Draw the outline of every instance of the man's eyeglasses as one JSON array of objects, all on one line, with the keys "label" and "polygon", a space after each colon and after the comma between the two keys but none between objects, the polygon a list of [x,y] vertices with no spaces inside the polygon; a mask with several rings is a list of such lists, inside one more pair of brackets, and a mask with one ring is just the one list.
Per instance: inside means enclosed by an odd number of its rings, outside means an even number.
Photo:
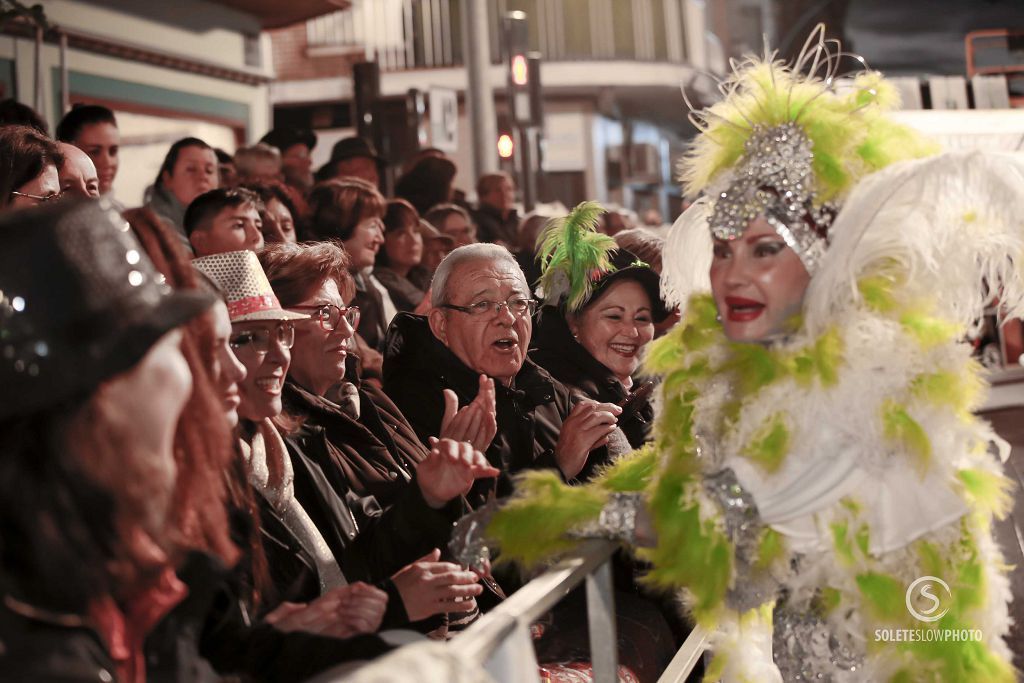
[{"label": "man's eyeglasses", "polygon": [[495,317],[500,314],[501,308],[505,307],[516,317],[532,316],[536,309],[538,303],[532,298],[512,298],[508,300],[496,302],[484,300],[465,306],[450,304],[442,304],[441,307],[462,312],[474,317]]},{"label": "man's eyeglasses", "polygon": [[237,352],[247,349],[261,355],[269,352],[272,339],[286,349],[292,348],[295,340],[295,329],[293,324],[289,322],[281,322],[273,328],[260,328],[242,331],[232,336],[229,341],[232,350]]},{"label": "man's eyeglasses", "polygon": [[323,304],[319,305],[291,306],[291,310],[312,311],[311,319],[316,320],[324,331],[332,331],[337,330],[343,317],[353,330],[357,328],[360,318],[360,310],[357,306],[342,307],[332,304]]},{"label": "man's eyeglasses", "polygon": [[33,200],[38,204],[42,204],[61,199],[64,195],[64,191],[47,195],[36,195],[28,193],[24,193],[17,191],[11,191],[11,195],[27,198]]}]

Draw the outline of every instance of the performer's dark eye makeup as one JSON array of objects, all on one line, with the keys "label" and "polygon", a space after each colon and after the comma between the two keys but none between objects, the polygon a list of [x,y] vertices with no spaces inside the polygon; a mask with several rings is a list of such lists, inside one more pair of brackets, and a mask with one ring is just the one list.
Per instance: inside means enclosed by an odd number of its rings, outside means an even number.
[{"label": "performer's dark eye makeup", "polygon": [[772,256],[781,252],[786,246],[785,242],[778,240],[771,240],[756,243],[754,250],[754,256],[761,257]]}]

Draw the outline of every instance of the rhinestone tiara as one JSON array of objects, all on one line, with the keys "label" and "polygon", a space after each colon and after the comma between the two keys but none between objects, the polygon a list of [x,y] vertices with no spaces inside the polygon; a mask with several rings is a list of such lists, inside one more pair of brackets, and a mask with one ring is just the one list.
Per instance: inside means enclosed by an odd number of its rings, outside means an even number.
[{"label": "rhinestone tiara", "polygon": [[734,168],[730,184],[715,197],[708,221],[714,238],[733,241],[743,235],[751,221],[762,215],[797,255],[812,275],[827,247],[828,230],[838,209],[833,203],[817,205],[814,184],[812,141],[796,123],[785,123],[774,127],[755,126],[744,147],[744,153]]}]

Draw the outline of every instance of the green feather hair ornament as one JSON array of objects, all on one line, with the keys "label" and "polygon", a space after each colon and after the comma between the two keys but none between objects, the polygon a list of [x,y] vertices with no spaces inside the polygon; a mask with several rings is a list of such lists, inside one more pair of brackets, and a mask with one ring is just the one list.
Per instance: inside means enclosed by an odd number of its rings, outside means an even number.
[{"label": "green feather hair ornament", "polygon": [[598,221],[605,210],[598,202],[586,201],[575,207],[567,216],[551,220],[538,238],[538,260],[541,266],[540,288],[545,304],[557,306],[564,301],[567,312],[576,312],[590,299],[595,279],[615,270],[609,255],[618,247],[612,238],[597,231]]}]

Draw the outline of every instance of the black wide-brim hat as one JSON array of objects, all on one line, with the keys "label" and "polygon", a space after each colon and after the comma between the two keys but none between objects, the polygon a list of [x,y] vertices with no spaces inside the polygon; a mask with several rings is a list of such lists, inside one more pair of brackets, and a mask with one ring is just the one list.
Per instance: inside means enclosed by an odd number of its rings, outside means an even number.
[{"label": "black wide-brim hat", "polygon": [[273,128],[259,140],[276,148],[283,154],[290,148],[297,144],[301,144],[307,147],[311,151],[315,148],[318,140],[317,136],[311,129],[288,127]]},{"label": "black wide-brim hat", "polygon": [[106,199],[78,202],[69,202],[5,214],[0,220],[0,358],[0,419],[31,414],[91,393],[104,381],[134,367],[162,336],[208,309],[217,298],[212,294],[198,291],[171,291],[131,232],[128,224]]},{"label": "black wide-brim hat", "polygon": [[602,296],[612,284],[624,280],[631,279],[639,283],[647,293],[651,301],[652,311],[652,318],[655,323],[663,321],[670,313],[661,297],[660,284],[660,275],[630,251],[620,248],[611,253],[610,258],[615,270],[592,281],[591,295],[584,308],[589,306]]},{"label": "black wide-brim hat", "polygon": [[396,196],[402,196],[408,193],[415,193],[421,186],[441,183],[448,184],[454,179],[457,173],[457,167],[451,160],[441,157],[424,157],[396,181]]},{"label": "black wide-brim hat", "polygon": [[341,139],[334,144],[329,160],[329,164],[353,158],[367,158],[373,160],[379,165],[384,164],[384,159],[378,155],[375,149],[371,143],[362,137],[355,136]]}]

